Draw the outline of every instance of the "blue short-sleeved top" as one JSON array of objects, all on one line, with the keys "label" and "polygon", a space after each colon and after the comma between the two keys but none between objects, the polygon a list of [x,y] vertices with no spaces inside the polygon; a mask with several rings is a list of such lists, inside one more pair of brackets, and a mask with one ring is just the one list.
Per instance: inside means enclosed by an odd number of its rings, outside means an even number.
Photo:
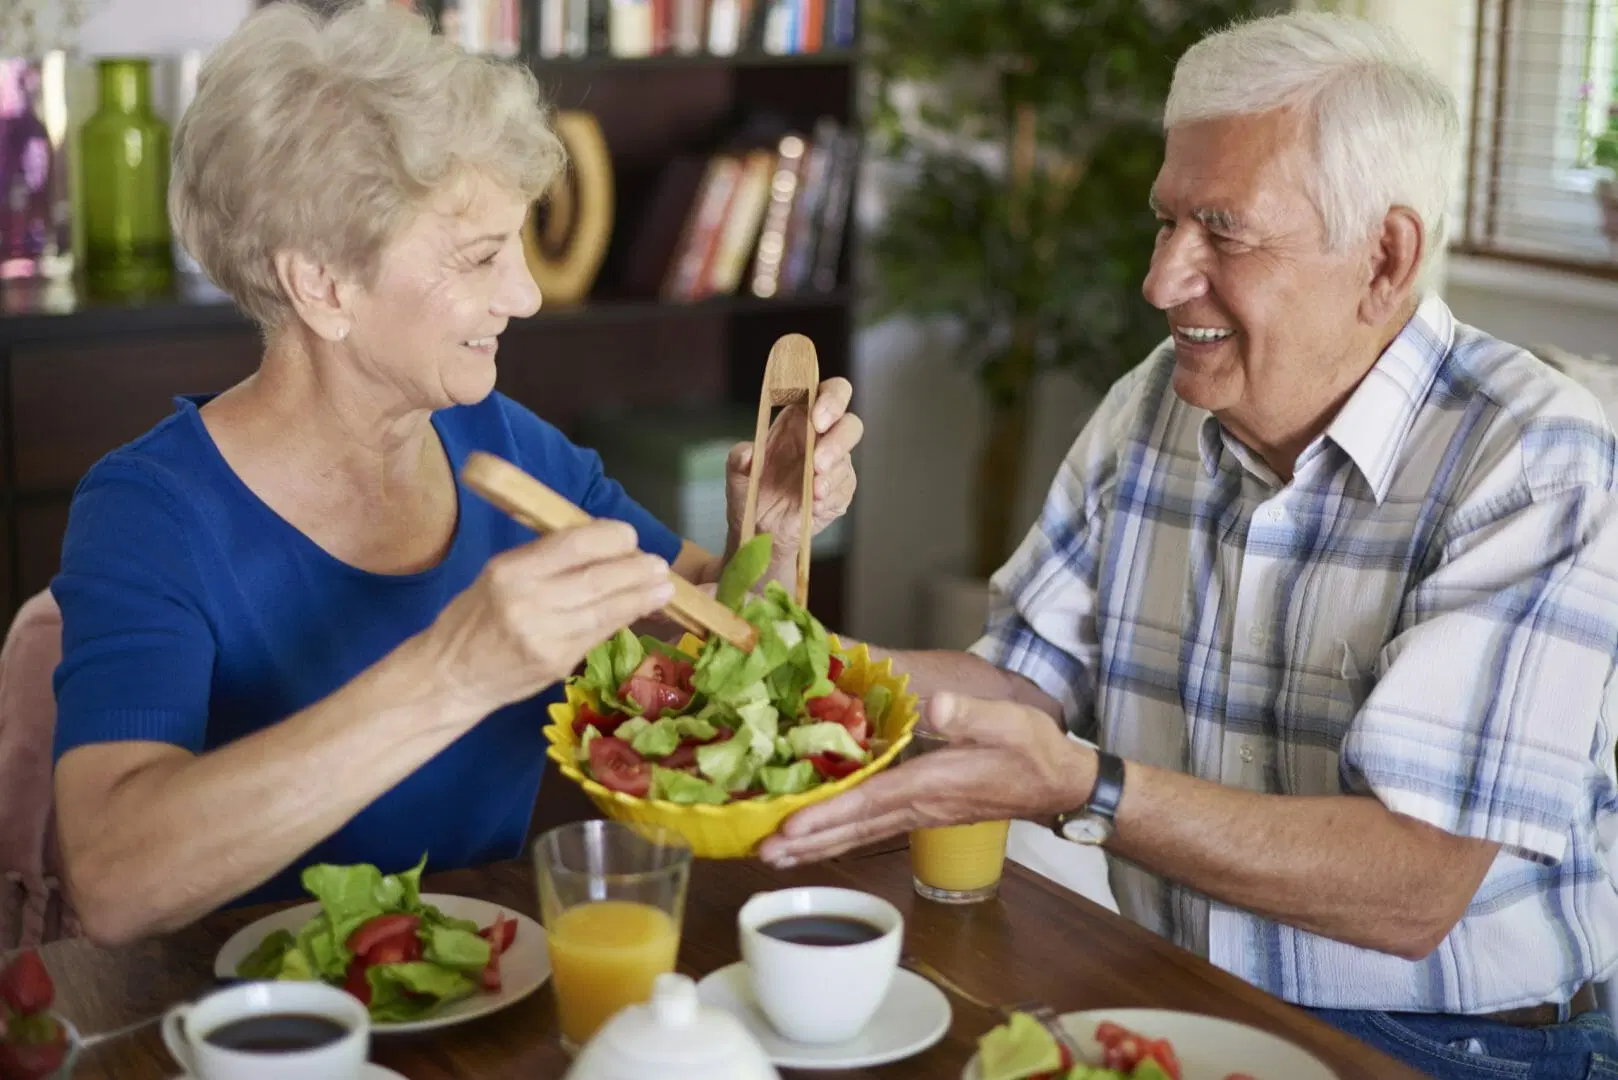
[{"label": "blue short-sleeved top", "polygon": [[[269,508],[230,469],[202,423],[200,396],[176,399],[177,411],[145,435],[101,459],[82,480],[72,504],[60,571],[50,587],[63,612],[63,659],[56,673],[56,758],[81,745],[120,740],[161,740],[199,754],[260,730],[333,693],[429,623],[474,580],[491,556],[533,539],[533,533],[463,487],[452,545],[440,564],[419,573],[381,576],[336,560]],[[426,851],[432,868],[444,869],[519,855],[543,771],[545,710],[560,690],[556,687],[491,715],[240,903],[296,897],[302,868],[315,862],[374,863],[387,872],[409,867]],[[438,411],[432,421],[457,475],[469,452],[483,450],[512,461],[592,514],[633,523],[643,549],[673,561],[681,540],[604,475],[599,458],[503,395],[491,394],[484,402]]]}]

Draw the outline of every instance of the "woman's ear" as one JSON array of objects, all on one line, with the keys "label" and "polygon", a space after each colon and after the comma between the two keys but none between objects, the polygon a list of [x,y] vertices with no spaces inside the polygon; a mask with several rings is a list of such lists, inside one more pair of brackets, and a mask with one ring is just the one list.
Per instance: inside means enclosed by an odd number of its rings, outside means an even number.
[{"label": "woman's ear", "polygon": [[324,340],[336,342],[346,338],[352,325],[352,313],[349,309],[348,292],[342,281],[328,264],[318,262],[298,252],[282,252],[275,255],[274,263],[279,281],[299,319]]},{"label": "woman's ear", "polygon": [[1409,208],[1398,206],[1388,212],[1372,242],[1369,286],[1361,306],[1361,317],[1368,325],[1380,325],[1392,318],[1402,309],[1417,286],[1426,245],[1425,229],[1418,215]]}]

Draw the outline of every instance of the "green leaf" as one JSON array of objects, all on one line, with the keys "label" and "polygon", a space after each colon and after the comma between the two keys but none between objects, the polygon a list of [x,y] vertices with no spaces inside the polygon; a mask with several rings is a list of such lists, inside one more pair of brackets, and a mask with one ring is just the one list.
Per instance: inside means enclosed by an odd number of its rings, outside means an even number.
[{"label": "green leaf", "polygon": [[786,795],[799,793],[818,785],[821,779],[813,764],[806,760],[799,760],[788,766],[764,766],[760,772],[762,783],[766,792],[772,795]]},{"label": "green leaf", "polygon": [[773,549],[773,540],[770,535],[760,533],[738,548],[721,573],[717,589],[717,600],[733,610],[740,611],[742,603],[748,593],[767,572]]},{"label": "green leaf", "polygon": [[639,637],[626,628],[619,630],[612,640],[613,648],[613,668],[618,686],[629,678],[645,658],[645,649]]},{"label": "green leaf", "polygon": [[729,795],[724,789],[708,781],[681,771],[666,769],[654,765],[652,769],[652,780],[649,794],[651,799],[667,801],[682,804],[706,804],[721,805],[729,802]]},{"label": "green leaf", "polygon": [[318,976],[325,979],[340,980],[346,972],[351,956],[345,945],[347,934],[340,938],[333,933],[331,919],[323,911],[303,926],[297,934],[297,952],[308,967]]},{"label": "green leaf", "polygon": [[641,716],[637,716],[621,723],[612,736],[631,743],[643,732],[652,727],[652,722]]},{"label": "green leaf", "polygon": [[645,758],[662,758],[672,753],[678,746],[682,739],[675,719],[666,717],[653,722],[636,733],[630,741],[635,752]]},{"label": "green leaf", "polygon": [[372,998],[369,1009],[373,1021],[398,1022],[415,1019],[445,1004],[471,996],[477,989],[477,982],[460,972],[424,961],[372,966],[365,971],[372,990]]},{"label": "green leaf", "polygon": [[750,787],[757,773],[757,766],[750,758],[748,745],[744,740],[733,738],[724,742],[709,744],[697,747],[695,752],[698,769],[706,778],[726,791],[733,792],[745,791]]},{"label": "green leaf", "polygon": [[1017,1080],[1038,1074],[1056,1072],[1061,1066],[1061,1054],[1056,1040],[1039,1022],[1025,1013],[1013,1012],[1005,1024],[995,1027],[978,1039],[979,1074],[983,1080]]},{"label": "green leaf", "polygon": [[235,973],[239,978],[250,980],[267,980],[276,978],[280,974],[285,954],[296,949],[296,939],[290,931],[282,929],[269,934],[237,965]]},{"label": "green leaf", "polygon": [[867,718],[873,731],[877,731],[893,701],[893,693],[887,685],[875,684],[864,695],[863,702]]},{"label": "green leaf", "polygon": [[854,739],[843,725],[833,722],[821,722],[798,726],[787,732],[787,738],[796,756],[802,758],[824,753],[835,753],[847,759],[863,762],[868,760],[868,754]]},{"label": "green leaf", "polygon": [[420,935],[423,941],[423,960],[473,975],[480,973],[489,963],[491,952],[490,943],[476,932],[442,925],[426,927]]}]

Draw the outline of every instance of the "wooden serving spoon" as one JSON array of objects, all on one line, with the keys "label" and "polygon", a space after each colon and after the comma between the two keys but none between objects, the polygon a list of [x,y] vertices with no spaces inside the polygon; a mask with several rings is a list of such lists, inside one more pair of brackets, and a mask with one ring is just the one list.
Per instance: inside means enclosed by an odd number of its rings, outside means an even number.
[{"label": "wooden serving spoon", "polygon": [[[593,519],[581,509],[516,466],[494,455],[479,451],[469,455],[460,475],[469,488],[521,523],[542,533],[589,523]],[[678,624],[698,635],[714,634],[748,653],[757,645],[757,630],[749,622],[675,573],[670,575],[676,592],[664,612]]]},{"label": "wooden serving spoon", "polygon": [[796,601],[807,608],[813,527],[815,430],[813,415],[819,381],[818,359],[814,345],[808,337],[795,333],[782,336],[772,347],[768,357],[761,390],[753,450],[740,539],[744,544],[756,534],[757,501],[772,411],[776,407],[803,404],[805,418],[805,436],[802,499],[796,585]]}]

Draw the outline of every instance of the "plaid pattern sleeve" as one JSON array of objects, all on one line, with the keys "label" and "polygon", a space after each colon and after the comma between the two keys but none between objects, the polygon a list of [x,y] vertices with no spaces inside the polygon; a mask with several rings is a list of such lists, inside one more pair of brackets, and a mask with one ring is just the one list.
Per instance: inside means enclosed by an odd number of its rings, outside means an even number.
[{"label": "plaid pattern sleeve", "polygon": [[1534,424],[1470,488],[1468,500],[1451,515],[1437,568],[1419,580],[1404,601],[1398,631],[1382,652],[1385,667],[1343,741],[1341,764],[1347,786],[1370,791],[1389,808],[1459,835],[1498,842],[1521,856],[1556,863],[1568,850],[1571,823],[1588,814],[1591,754],[1607,712],[1618,650],[1618,504],[1614,498],[1614,445],[1595,417],[1590,423]]}]

